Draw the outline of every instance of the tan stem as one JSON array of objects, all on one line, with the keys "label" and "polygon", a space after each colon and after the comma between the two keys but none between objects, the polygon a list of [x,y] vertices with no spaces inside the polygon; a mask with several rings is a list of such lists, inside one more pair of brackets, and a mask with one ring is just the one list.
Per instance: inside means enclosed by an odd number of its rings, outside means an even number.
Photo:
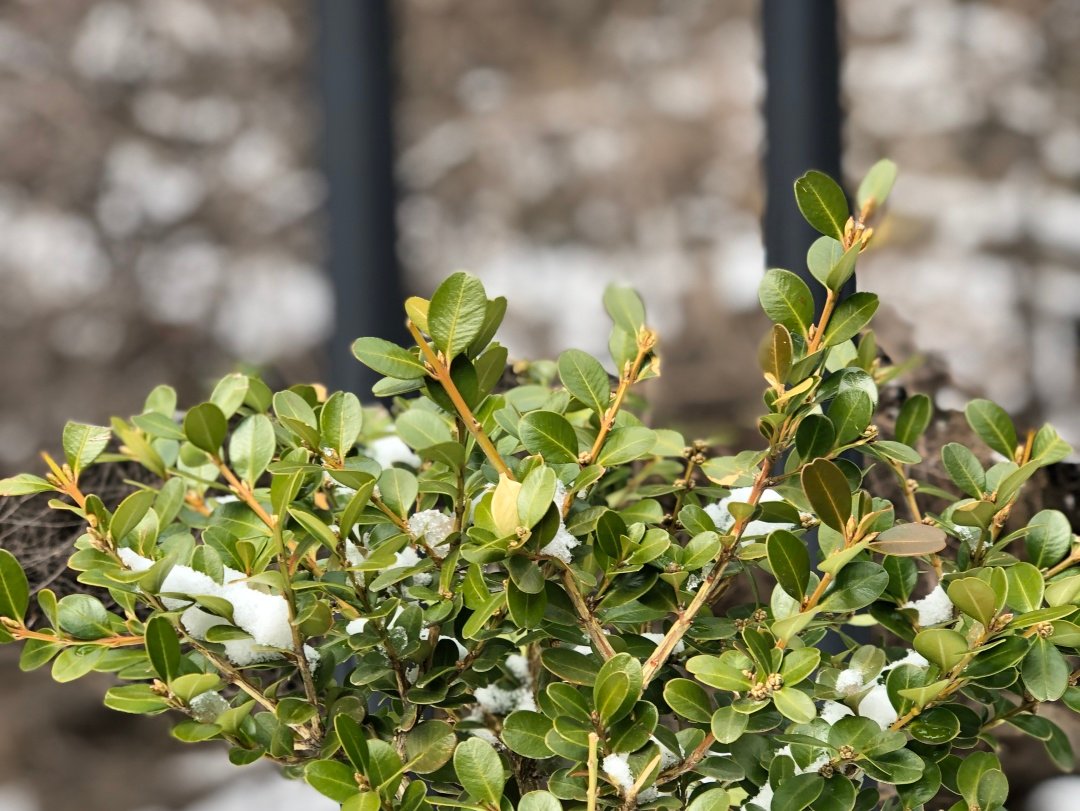
[{"label": "tan stem", "polygon": [[837,295],[831,289],[827,291],[827,296],[823,308],[822,315],[815,326],[813,335],[808,344],[806,352],[807,356],[814,354],[820,347],[829,320],[837,303]]},{"label": "tan stem", "polygon": [[640,372],[643,362],[655,345],[655,336],[650,332],[644,329],[644,336],[639,338],[637,353],[633,361],[621,376],[613,400],[601,418],[599,432],[589,452],[582,460],[582,465],[588,465],[597,457],[622,405],[629,388],[635,383]]},{"label": "tan stem", "polygon": [[[750,513],[736,523],[732,531],[732,539],[725,548],[686,609],[680,612],[673,624],[643,667],[643,685],[647,686],[670,656],[681,639],[689,629],[694,619],[708,600],[713,587],[722,575],[737,552],[740,539],[750,520]],[[751,490],[747,503],[753,506],[757,505],[765,488],[774,459],[773,455],[768,455],[763,462]]]},{"label": "tan stem", "polygon": [[702,760],[715,740],[714,736],[710,731],[698,746],[681,762],[672,766],[668,770],[661,773],[657,780],[658,785],[674,779],[691,770]]},{"label": "tan stem", "polygon": [[564,564],[563,581],[569,596],[590,638],[600,654],[606,660],[610,659],[615,656],[615,652],[595,615],[588,606],[579,588],[572,570]]},{"label": "tan stem", "polygon": [[590,732],[588,740],[589,751],[588,758],[588,780],[587,803],[587,811],[595,811],[597,803],[598,785],[598,758],[597,754],[598,736],[596,732]]},{"label": "tan stem", "polygon": [[433,375],[442,385],[466,427],[499,473],[513,480],[513,474],[484,430],[481,424],[462,397],[453,380],[448,367],[425,339],[413,322],[409,320],[406,325],[421,351]]},{"label": "tan stem", "polygon": [[111,648],[130,646],[140,646],[144,644],[144,636],[116,636],[90,640],[71,639],[33,631],[20,624],[8,625],[9,618],[1,617],[0,622],[14,639],[21,640],[36,640],[64,646],[83,646],[87,645]]}]

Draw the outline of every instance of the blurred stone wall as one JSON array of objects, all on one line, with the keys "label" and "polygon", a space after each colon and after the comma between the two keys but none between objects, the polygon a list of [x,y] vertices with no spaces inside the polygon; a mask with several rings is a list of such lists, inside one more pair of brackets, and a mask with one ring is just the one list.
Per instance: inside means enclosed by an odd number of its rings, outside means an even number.
[{"label": "blurred stone wall", "polygon": [[[325,184],[315,165],[318,114],[313,71],[314,6],[289,0],[13,0],[0,6],[0,213],[0,471],[24,467],[39,448],[54,445],[64,418],[99,420],[136,410],[150,386],[168,380],[194,399],[208,378],[244,359],[281,380],[311,380],[321,373],[319,343],[330,331],[331,292],[322,271],[321,210]],[[652,390],[657,411],[691,431],[724,436],[757,413],[760,388],[754,355],[764,324],[755,307],[763,256],[760,233],[763,76],[755,0],[396,0],[401,255],[410,288],[423,294],[454,268],[471,268],[512,302],[503,337],[517,356],[554,355],[571,345],[603,354],[607,326],[599,298],[609,280],[640,287],[665,343],[664,380]],[[1050,416],[1078,443],[1077,317],[1080,311],[1080,5],[1073,0],[841,0],[845,44],[846,164],[851,182],[880,155],[902,164],[890,221],[864,262],[859,284],[886,297],[880,332],[895,356],[917,348],[942,354],[951,376],[941,402],[986,392],[1013,410]],[[213,755],[171,745],[162,724],[108,714],[99,704],[100,685],[52,685],[44,673],[19,675],[7,650],[0,666],[0,811],[265,808],[318,807],[301,786],[282,787],[264,770],[219,788],[232,771]]]},{"label": "blurred stone wall", "polygon": [[51,0],[47,3],[11,2],[0,5],[0,256],[0,331],[4,384],[0,392],[0,469],[26,464],[38,448],[56,446],[58,426],[68,417],[98,421],[137,410],[148,388],[166,380],[194,398],[210,376],[227,370],[238,359],[305,380],[319,376],[311,362],[331,325],[332,294],[319,266],[322,253],[317,215],[326,184],[313,166],[317,120],[309,64],[313,21],[305,5],[284,1],[236,0],[223,5],[196,0]]}]

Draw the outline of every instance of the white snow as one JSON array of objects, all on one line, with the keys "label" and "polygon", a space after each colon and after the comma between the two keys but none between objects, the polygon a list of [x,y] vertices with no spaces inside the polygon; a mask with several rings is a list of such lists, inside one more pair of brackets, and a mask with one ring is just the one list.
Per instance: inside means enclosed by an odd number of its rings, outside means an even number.
[{"label": "white snow", "polygon": [[[363,548],[352,541],[347,539],[344,543],[344,547],[346,560],[349,565],[355,567],[360,565],[366,558],[366,554]],[[368,537],[367,533],[361,539],[365,544]]]},{"label": "white snow", "polygon": [[486,713],[494,715],[506,715],[517,710],[537,710],[532,688],[532,675],[527,659],[519,654],[513,654],[507,657],[505,664],[510,673],[518,682],[518,687],[507,689],[493,684],[473,690],[477,702]]},{"label": "white snow", "polygon": [[420,561],[418,554],[412,547],[406,547],[396,554],[395,561],[388,569],[407,568],[417,565]]},{"label": "white snow", "polygon": [[[729,509],[729,503],[748,503],[752,490],[751,486],[731,490],[729,495],[714,504],[707,505],[704,510],[712,519],[719,531],[726,532],[733,527],[735,520]],[[743,533],[743,538],[749,538],[765,535],[776,530],[796,528],[794,524],[782,522],[770,522],[755,520],[748,523]],[[758,503],[784,501],[783,497],[776,491],[770,488],[763,491]]]},{"label": "white snow", "polygon": [[624,791],[630,789],[634,784],[634,777],[628,761],[628,754],[613,753],[606,756],[602,763],[602,769],[614,784]]},{"label": "white snow", "polygon": [[854,715],[853,711],[847,706],[838,702],[827,700],[823,702],[819,713],[819,717],[831,726],[844,717]]},{"label": "white snow", "polygon": [[155,562],[140,555],[131,548],[122,547],[117,550],[118,555],[129,570],[136,572],[142,572],[148,570]]},{"label": "white snow", "polygon": [[[580,540],[570,533],[566,528],[564,522],[560,520],[559,529],[551,541],[540,550],[542,554],[557,558],[568,564],[572,561],[572,550],[580,545]],[[561,481],[556,480],[556,486],[552,501],[561,511],[566,497],[566,488]]]},{"label": "white snow", "polygon": [[935,625],[950,621],[954,616],[954,608],[945,591],[940,584],[925,597],[919,600],[906,603],[904,608],[915,608],[918,612],[918,624],[923,627]]},{"label": "white snow", "polygon": [[[246,575],[227,567],[224,571],[224,583],[220,585],[207,575],[184,565],[176,565],[169,571],[158,592],[193,596],[212,596],[224,599],[232,605],[234,624],[252,636],[252,640],[230,640],[223,643],[227,656],[234,664],[243,665],[280,658],[280,652],[261,648],[293,649],[293,637],[288,615],[288,606],[284,597],[255,590],[245,584]],[[206,612],[187,599],[162,596],[162,602],[170,611],[190,606],[181,614],[181,623],[192,637],[203,640],[210,628],[227,623],[226,619]],[[154,563],[130,549],[122,548],[117,553],[132,571],[144,571]]]},{"label": "white snow", "polygon": [[884,684],[877,683],[858,704],[858,716],[869,718],[877,722],[882,729],[886,728],[898,719],[898,715],[888,696],[887,690]]},{"label": "white snow", "polygon": [[929,667],[929,661],[919,653],[913,650],[909,650],[905,656],[891,663],[882,669],[882,673],[886,673],[903,665],[911,665],[922,668]]},{"label": "white snow", "polygon": [[760,789],[758,794],[746,801],[747,805],[752,804],[759,807],[765,811],[771,811],[774,792],[770,784],[767,781]]},{"label": "white snow", "polygon": [[365,454],[377,462],[384,469],[392,467],[396,463],[403,463],[415,468],[421,465],[422,461],[396,434],[372,440],[365,448]]},{"label": "white snow", "polygon": [[368,621],[366,618],[359,618],[351,621],[346,625],[345,629],[347,634],[352,635],[361,633],[364,629]]},{"label": "white snow", "polygon": [[557,558],[568,564],[572,561],[572,550],[580,545],[580,541],[567,530],[564,524],[560,524],[558,531],[552,540],[540,550],[542,554]]},{"label": "white snow", "polygon": [[841,672],[837,678],[835,687],[836,691],[843,695],[851,695],[860,691],[864,686],[864,674],[859,670],[855,668],[848,668]]},{"label": "white snow", "polygon": [[210,691],[198,695],[192,698],[189,703],[189,707],[195,719],[201,723],[212,723],[224,712],[230,707],[228,703],[218,692]]},{"label": "white snow", "polygon": [[409,529],[415,539],[422,539],[441,557],[449,551],[449,546],[445,543],[448,536],[454,531],[454,518],[437,510],[424,510],[416,513],[408,519]]}]

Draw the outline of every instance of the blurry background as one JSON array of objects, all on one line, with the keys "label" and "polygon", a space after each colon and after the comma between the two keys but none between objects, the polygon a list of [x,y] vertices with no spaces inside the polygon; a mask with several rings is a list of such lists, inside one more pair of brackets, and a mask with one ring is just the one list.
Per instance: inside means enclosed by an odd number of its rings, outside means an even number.
[{"label": "blurry background", "polygon": [[[570,345],[604,353],[603,286],[616,279],[639,287],[663,336],[666,384],[652,389],[657,412],[690,430],[723,434],[757,412],[760,387],[753,353],[764,325],[754,310],[764,251],[766,91],[762,3],[751,0],[423,0],[294,2],[290,0],[7,0],[0,16],[0,474],[35,466],[35,452],[56,445],[65,418],[96,421],[137,412],[149,387],[167,381],[193,402],[209,379],[244,361],[279,382],[359,380],[342,347],[355,335],[392,331],[400,291],[427,295],[443,274],[466,267],[512,304],[501,335],[516,357],[553,356]],[[1050,418],[1074,444],[1080,441],[1078,326],[1080,315],[1080,6],[1072,0],[838,0],[844,174],[850,186],[877,157],[892,156],[902,167],[888,222],[860,268],[858,284],[886,299],[877,329],[891,355],[931,352],[943,383],[935,393],[943,407],[983,393],[1028,420]],[[217,753],[170,744],[164,725],[99,709],[100,683],[53,686],[44,673],[20,674],[5,650],[0,660],[0,811],[80,808],[89,811],[326,807],[303,787],[228,766]],[[842,123],[826,106],[769,135],[774,146],[809,143]],[[789,210],[791,175],[776,180]]]}]

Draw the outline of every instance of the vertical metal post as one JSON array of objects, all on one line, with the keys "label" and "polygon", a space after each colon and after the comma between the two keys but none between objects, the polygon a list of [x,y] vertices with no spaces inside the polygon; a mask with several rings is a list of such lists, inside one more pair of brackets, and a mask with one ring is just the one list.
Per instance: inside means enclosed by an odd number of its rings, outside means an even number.
[{"label": "vertical metal post", "polygon": [[[825,297],[824,288],[809,275],[805,259],[807,249],[817,235],[803,219],[794,201],[793,182],[812,167],[839,179],[841,166],[841,123],[837,13],[835,0],[763,0],[762,24],[766,86],[765,111],[767,142],[765,156],[766,202],[764,233],[768,266],[787,268],[806,279],[814,293],[819,313]],[[848,284],[854,290],[854,279]]]},{"label": "vertical metal post", "polygon": [[[766,128],[765,176],[767,197],[764,226],[767,265],[789,269],[804,279],[813,292],[818,314],[824,305],[825,289],[808,271],[805,253],[818,234],[805,222],[794,200],[793,182],[808,169],[816,168],[840,180],[842,132],[839,74],[840,62],[836,0],[762,0],[766,88],[765,112]],[[820,647],[831,653],[843,650],[839,640],[827,636]],[[849,634],[862,644],[870,641],[865,629],[849,629]],[[856,290],[854,276],[840,292],[841,300]],[[819,553],[816,531],[807,538],[813,556]]]},{"label": "vertical metal post", "polygon": [[328,214],[328,265],[336,296],[336,326],[330,343],[329,384],[367,396],[377,376],[352,358],[349,345],[358,336],[369,335],[395,339],[403,337],[402,295],[396,252],[394,160],[392,117],[392,27],[388,0],[364,0],[357,2],[318,0],[318,68],[323,118],[323,162],[329,185]]}]

